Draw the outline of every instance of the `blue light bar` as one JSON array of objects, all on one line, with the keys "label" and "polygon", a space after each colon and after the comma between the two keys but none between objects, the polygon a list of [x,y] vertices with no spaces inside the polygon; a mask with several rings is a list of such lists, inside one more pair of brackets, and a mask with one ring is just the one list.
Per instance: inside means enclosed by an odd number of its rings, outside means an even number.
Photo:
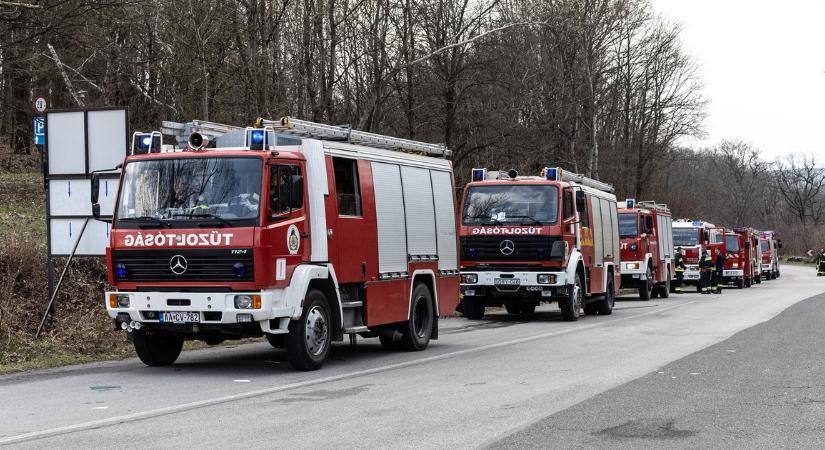
[{"label": "blue light bar", "polygon": [[133,136],[131,149],[133,154],[160,153],[161,148],[161,134],[158,132],[135,132]]},{"label": "blue light bar", "polygon": [[265,150],[267,145],[266,144],[267,136],[266,129],[256,128],[247,128],[246,133],[246,146],[251,150]]},{"label": "blue light bar", "polygon": [[558,168],[554,167],[546,167],[544,170],[546,179],[549,180],[554,181],[558,181],[559,172]]},{"label": "blue light bar", "polygon": [[633,209],[635,206],[635,199],[626,199],[626,208],[631,209]]},{"label": "blue light bar", "polygon": [[486,178],[486,174],[487,172],[486,168],[476,168],[472,169],[472,181],[482,181]]}]

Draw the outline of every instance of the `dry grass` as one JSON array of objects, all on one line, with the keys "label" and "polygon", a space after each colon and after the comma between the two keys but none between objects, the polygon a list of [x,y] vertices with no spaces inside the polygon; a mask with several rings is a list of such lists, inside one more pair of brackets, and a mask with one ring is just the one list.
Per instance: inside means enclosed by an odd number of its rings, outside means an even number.
[{"label": "dry grass", "polygon": [[[132,354],[131,347],[127,345],[122,332],[115,332],[102,304],[102,292],[106,289],[105,266],[103,260],[91,258],[76,259],[67,273],[53,313],[47,322],[40,339],[34,341],[34,335],[48,301],[46,268],[47,260],[44,195],[41,175],[0,173],[0,374],[29,368],[54,366],[100,359],[117,358]],[[56,259],[57,275],[65,260]]]}]

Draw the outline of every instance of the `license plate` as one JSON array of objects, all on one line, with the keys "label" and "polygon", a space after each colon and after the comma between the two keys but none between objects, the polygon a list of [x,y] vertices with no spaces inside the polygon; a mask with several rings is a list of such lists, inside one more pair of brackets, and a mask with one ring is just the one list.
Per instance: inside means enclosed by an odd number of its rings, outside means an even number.
[{"label": "license plate", "polygon": [[516,287],[520,286],[520,279],[512,278],[498,278],[494,280],[494,284],[497,286],[510,287]]},{"label": "license plate", "polygon": [[690,274],[685,276],[685,279],[689,279],[692,280],[701,278],[699,276],[699,275]]},{"label": "license plate", "polygon": [[163,323],[200,323],[200,312],[162,312],[159,321]]}]

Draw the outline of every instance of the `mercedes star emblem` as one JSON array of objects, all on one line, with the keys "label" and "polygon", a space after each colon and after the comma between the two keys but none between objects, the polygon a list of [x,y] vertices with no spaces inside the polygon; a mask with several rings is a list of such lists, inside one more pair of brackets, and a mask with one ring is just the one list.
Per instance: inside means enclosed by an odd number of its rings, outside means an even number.
[{"label": "mercedes star emblem", "polygon": [[181,275],[186,272],[188,267],[188,263],[184,256],[180,255],[174,255],[170,260],[169,266],[172,272],[177,275]]},{"label": "mercedes star emblem", "polygon": [[514,253],[515,247],[513,241],[509,240],[505,240],[501,242],[500,247],[500,251],[503,255],[508,256]]}]

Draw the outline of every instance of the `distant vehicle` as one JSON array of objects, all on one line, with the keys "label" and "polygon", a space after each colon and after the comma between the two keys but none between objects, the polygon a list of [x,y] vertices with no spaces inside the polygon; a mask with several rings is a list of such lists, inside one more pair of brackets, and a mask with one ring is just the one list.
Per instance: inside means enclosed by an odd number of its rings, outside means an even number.
[{"label": "distant vehicle", "polygon": [[782,247],[781,240],[777,238],[776,233],[772,231],[763,231],[760,235],[760,246],[762,257],[762,275],[767,280],[772,280],[778,278],[780,275],[779,264],[779,249]]},{"label": "distant vehicle", "polygon": [[640,300],[647,300],[658,296],[664,298],[669,297],[671,280],[674,275],[672,260],[674,252],[673,241],[672,216],[666,205],[653,202],[635,202],[632,198],[618,204],[619,233],[621,240],[621,289],[638,289]]},{"label": "distant vehicle", "polygon": [[739,227],[725,231],[725,244],[726,258],[725,269],[723,273],[723,281],[727,284],[733,284],[739,288],[750,287],[754,284],[761,283],[761,255],[758,232],[751,228],[743,227]]},{"label": "distant vehicle", "polygon": [[[265,336],[273,347],[285,348],[291,365],[302,371],[321,368],[333,343],[348,336],[379,337],[384,347],[421,350],[438,337],[438,317],[452,313],[458,301],[459,282],[453,173],[445,147],[284,118],[279,122],[262,121],[258,128],[240,128],[197,121],[195,128],[212,132],[217,148],[209,148],[208,136],[194,131],[184,150],[161,151],[160,132],[135,134],[131,154],[124,162],[107,257],[109,282],[117,289],[106,293],[106,309],[118,326],[128,331],[141,360],[152,367],[172,364],[180,354],[184,340],[200,340],[213,345],[228,339]],[[183,131],[193,126],[166,122],[164,126]],[[92,196],[96,200],[99,178],[94,177]],[[99,204],[92,207],[99,216]]]},{"label": "distant vehicle", "polygon": [[707,250],[715,262],[714,249],[723,247],[724,229],[707,222],[700,220],[681,219],[673,222],[673,242],[674,248],[682,248],[686,269],[684,273],[684,283],[696,285],[697,292],[701,291],[700,282],[699,259],[703,251]]},{"label": "distant vehicle", "polygon": [[491,171],[481,168],[473,170],[473,181],[465,187],[460,230],[461,254],[461,287],[465,317],[481,320],[487,306],[504,306],[509,313],[530,316],[540,302],[557,302],[564,320],[573,321],[578,319],[582,308],[587,315],[611,314],[620,277],[618,224],[616,198],[610,185],[556,168],[546,168],[540,176],[519,176],[516,171]]}]

